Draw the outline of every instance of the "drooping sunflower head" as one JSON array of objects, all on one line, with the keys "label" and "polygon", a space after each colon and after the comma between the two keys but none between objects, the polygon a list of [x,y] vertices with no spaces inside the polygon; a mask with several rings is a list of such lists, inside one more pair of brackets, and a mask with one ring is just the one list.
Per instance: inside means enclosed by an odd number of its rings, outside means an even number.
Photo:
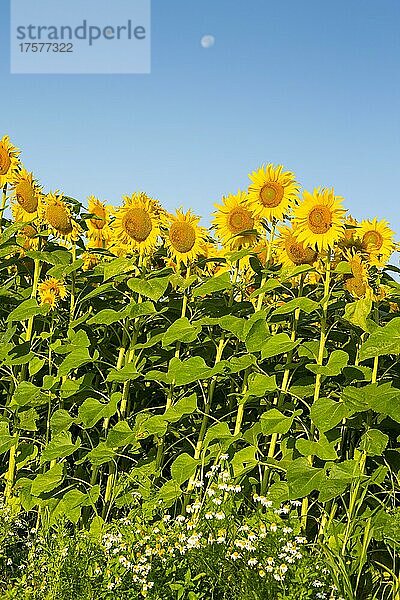
[{"label": "drooping sunflower head", "polygon": [[205,252],[204,247],[206,243],[207,232],[204,228],[198,225],[200,218],[192,213],[190,209],[185,213],[181,209],[177,209],[174,215],[170,213],[164,217],[163,223],[166,230],[165,235],[165,241],[168,252],[175,262],[187,265],[195,260]]},{"label": "drooping sunflower head", "polygon": [[368,276],[368,272],[366,264],[363,262],[362,258],[359,254],[351,253],[347,253],[348,262],[353,277],[359,278],[367,280]]},{"label": "drooping sunflower head", "polygon": [[35,214],[31,215],[25,212],[17,202],[11,204],[11,208],[13,219],[16,223],[25,223],[18,232],[17,237],[17,243],[22,247],[22,253],[26,250],[37,250],[39,246],[39,241],[37,223],[35,223]]},{"label": "drooping sunflower head", "polygon": [[42,283],[38,285],[38,289],[41,305],[49,304],[52,309],[56,308],[58,304],[59,300],[63,300],[67,295],[67,291],[63,281],[56,278],[49,278]]},{"label": "drooping sunflower head", "polygon": [[18,157],[21,152],[16,147],[11,144],[9,136],[4,136],[0,141],[0,188],[3,188],[7,184],[12,182],[18,169],[19,163]]},{"label": "drooping sunflower head", "polygon": [[344,223],[344,229],[342,238],[339,241],[337,245],[337,249],[339,253],[339,258],[342,253],[345,257],[350,252],[354,253],[362,251],[361,243],[357,235],[359,226],[358,221],[354,218],[349,215],[345,216]]},{"label": "drooping sunflower head", "polygon": [[87,220],[88,230],[87,236],[89,241],[88,247],[93,248],[106,248],[112,236],[112,232],[110,226],[110,208],[107,206],[94,196],[89,196],[88,201],[88,212],[93,216]]},{"label": "drooping sunflower head", "polygon": [[342,207],[343,198],[335,195],[333,189],[326,189],[316,188],[312,194],[305,190],[302,203],[294,210],[294,224],[296,228],[296,236],[298,240],[308,246],[315,248],[320,251],[328,250],[343,238],[344,232],[344,217],[346,210]]},{"label": "drooping sunflower head", "polygon": [[124,203],[122,207],[114,209],[115,220],[112,225],[113,235],[113,240],[116,247],[121,246],[125,253],[130,252],[137,252],[142,255],[147,255],[153,252],[156,247],[160,234],[160,220],[158,216],[159,209],[157,203],[143,192],[135,193],[129,197],[124,197]]},{"label": "drooping sunflower head", "polygon": [[373,220],[363,220],[357,232],[357,235],[361,243],[362,249],[368,254],[370,264],[379,267],[384,266],[390,257],[395,248],[394,239],[394,232],[390,229],[389,224],[386,220],[378,221],[375,217]]},{"label": "drooping sunflower head", "polygon": [[296,181],[293,173],[289,171],[284,171],[282,165],[275,166],[272,164],[268,164],[253,172],[249,176],[252,183],[249,187],[248,200],[250,209],[258,216],[266,219],[270,221],[282,219],[296,201],[299,191],[299,185]]},{"label": "drooping sunflower head", "polygon": [[231,194],[223,198],[221,205],[215,204],[217,210],[214,214],[213,224],[216,231],[217,236],[225,246],[232,250],[242,247],[248,247],[254,245],[257,239],[257,228],[259,224],[259,218],[257,218],[249,207],[248,202],[248,196],[246,192],[240,191],[235,195]]},{"label": "drooping sunflower head", "polygon": [[41,199],[43,195],[41,186],[34,180],[33,175],[23,168],[15,174],[12,185],[12,207],[14,206],[20,210],[12,212],[20,216],[15,220],[30,221],[36,218],[40,207]]},{"label": "drooping sunflower head", "polygon": [[63,195],[57,191],[55,192],[50,192],[44,196],[40,208],[40,216],[44,223],[57,239],[65,241],[69,243],[75,241],[78,237],[80,229],[72,217],[70,209],[68,205],[63,199]]},{"label": "drooping sunflower head", "polygon": [[84,262],[85,263],[81,266],[83,271],[87,271],[91,270],[100,263],[100,257],[96,254],[94,254],[90,252],[84,252],[81,256],[81,257]]},{"label": "drooping sunflower head", "polygon": [[312,264],[316,261],[318,254],[315,249],[300,242],[297,236],[297,229],[292,225],[290,226],[283,226],[279,228],[280,236],[276,239],[277,255],[277,260],[285,267],[291,268],[292,267],[304,264]]},{"label": "drooping sunflower head", "polygon": [[370,288],[368,280],[368,269],[361,255],[356,253],[352,250],[348,250],[344,252],[344,254],[350,268],[351,273],[344,276],[344,287],[354,298],[361,298],[366,296],[368,291]]},{"label": "drooping sunflower head", "polygon": [[351,276],[346,278],[344,284],[345,289],[355,298],[362,298],[366,296],[368,288],[368,284],[364,278],[356,276]]}]

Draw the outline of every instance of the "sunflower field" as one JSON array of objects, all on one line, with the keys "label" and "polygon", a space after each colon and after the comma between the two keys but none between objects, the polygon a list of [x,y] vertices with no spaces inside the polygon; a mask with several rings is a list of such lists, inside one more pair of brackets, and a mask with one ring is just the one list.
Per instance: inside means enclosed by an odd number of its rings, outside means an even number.
[{"label": "sunflower field", "polygon": [[400,456],[400,270],[388,262],[399,247],[387,220],[357,220],[345,209],[344,200],[331,188],[302,189],[294,174],[280,165],[267,164],[250,174],[248,189],[223,197],[213,213],[210,228],[201,227],[198,215],[180,208],[171,214],[145,192],[134,192],[114,207],[93,196],[82,202],[57,191],[46,192],[21,161],[20,152],[5,135],[0,142],[1,229],[0,234],[0,598],[65,599],[262,599],[399,600],[400,493],[399,480]]}]

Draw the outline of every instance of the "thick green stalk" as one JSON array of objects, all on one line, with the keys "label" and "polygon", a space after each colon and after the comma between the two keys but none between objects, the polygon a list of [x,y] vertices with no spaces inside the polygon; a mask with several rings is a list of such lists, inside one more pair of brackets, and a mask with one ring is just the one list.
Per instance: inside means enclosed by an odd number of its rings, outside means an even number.
[{"label": "thick green stalk", "polygon": [[[6,488],[5,492],[6,502],[11,499],[15,475],[16,461],[16,455],[18,444],[16,443],[10,448],[8,466],[6,477]],[[34,264],[33,285],[32,283],[31,299],[36,297],[40,273],[40,263],[39,259],[35,259]],[[28,321],[25,337],[25,342],[31,342],[33,330],[33,322],[34,318],[30,317]],[[25,380],[27,372],[27,366],[26,364],[22,366],[20,378],[21,382]],[[16,432],[14,435],[17,441],[19,436]]]},{"label": "thick green stalk", "polygon": [[[359,494],[361,482],[359,478],[357,481],[352,483],[350,491],[349,506],[347,512],[347,521],[342,548],[342,555],[345,555],[348,540],[350,535],[351,528],[354,523],[357,502],[359,498]],[[379,362],[379,357],[375,355],[374,359],[371,383],[374,384],[377,382],[377,378]],[[360,472],[364,473],[366,464],[367,454],[365,450],[360,452],[359,459],[359,464]],[[375,312],[375,317],[377,322],[380,320],[376,310]]]},{"label": "thick green stalk", "polygon": [[[292,362],[293,358],[293,351],[290,351],[287,355],[286,360],[286,364],[283,376],[280,393],[275,403],[279,406],[287,391],[289,383],[290,374],[290,370],[289,366]],[[295,310],[292,327],[291,336],[291,340],[293,343],[296,339],[298,325],[300,314],[300,307]],[[279,434],[272,434],[271,440],[268,452],[268,458],[273,458],[275,453],[276,445],[279,438]],[[299,290],[299,297],[301,297],[303,292],[304,276],[301,275]]]},{"label": "thick green stalk", "polygon": [[[126,351],[126,347],[128,342],[128,336],[126,330],[126,325],[125,323],[122,335],[121,345],[119,349],[118,360],[117,358],[116,369],[117,371],[121,369],[123,365]],[[109,426],[109,421],[110,421],[109,417],[106,417],[103,422],[103,430],[105,436]],[[117,385],[113,384],[112,388],[113,392],[116,386]]]},{"label": "thick green stalk", "polygon": [[15,440],[15,444],[10,448],[9,455],[8,467],[7,471],[5,475],[5,501],[7,505],[10,501],[12,496],[12,491],[14,482],[16,463],[16,453],[18,445],[18,435],[16,432],[14,435]]},{"label": "thick green stalk", "polygon": [[[182,318],[186,316],[186,314],[188,303],[188,299],[187,288],[185,288],[182,302],[181,317]],[[176,345],[175,356],[177,358],[179,358],[180,353],[181,343],[179,340]],[[186,277],[188,281],[190,277],[190,264],[187,268]]]},{"label": "thick green stalk", "polygon": [[116,478],[116,466],[113,461],[109,463],[109,472],[107,477],[107,481],[105,493],[104,500],[102,515],[103,519],[106,519],[109,509],[112,497],[114,487]]},{"label": "thick green stalk", "polygon": [[[76,283],[75,272],[74,270],[71,274],[71,284],[70,307],[70,324],[74,319],[75,308],[76,300]],[[72,265],[76,260],[76,245],[74,242],[71,250],[72,256]]]},{"label": "thick green stalk", "polygon": [[[31,298],[36,298],[39,280],[40,274],[40,260],[36,258],[34,261],[34,270],[33,283],[31,295]],[[27,329],[25,337],[25,342],[30,342],[32,337],[34,320],[34,317],[30,317],[28,321]],[[26,373],[26,369],[27,365],[24,365],[25,369],[22,369],[22,373],[25,377]]]},{"label": "thick green stalk", "polygon": [[[325,269],[324,293],[322,309],[321,328],[318,354],[317,361],[317,365],[322,366],[327,335],[327,322],[331,276],[330,253],[328,249],[326,260]],[[301,514],[303,527],[306,528],[309,503],[308,497],[304,497],[302,501]],[[320,393],[322,377],[321,373],[317,373],[316,376],[313,400],[313,404],[318,401]],[[314,441],[316,430],[314,424],[311,422],[310,431],[310,440]],[[309,455],[308,460],[311,467],[313,465],[314,457]]]},{"label": "thick green stalk", "polygon": [[[198,439],[196,445],[194,457],[197,461],[200,457],[202,448],[207,428],[209,417],[210,412],[215,390],[217,379],[215,375],[210,384],[201,425]],[[221,361],[223,352],[225,345],[225,340],[224,336],[222,336],[218,345],[214,365],[215,366]]]},{"label": "thick green stalk", "polygon": [[[129,325],[129,320],[125,325],[123,333],[122,342],[119,352],[116,369],[121,370],[125,358],[125,365],[130,364],[134,357],[135,351],[134,347],[136,343],[138,335],[138,327],[137,325],[139,317],[134,320],[134,335],[129,345],[131,346],[129,353],[126,355],[128,336],[126,329]],[[116,479],[116,465],[114,461],[108,462],[108,473],[102,515],[104,519],[107,516]],[[124,382],[120,407],[120,421],[126,417],[130,384],[129,380]],[[109,423],[109,418],[105,418],[103,424],[103,435],[106,439]],[[95,483],[97,475],[97,470],[92,471],[91,485]],[[143,256],[140,256],[138,264],[139,270],[143,265]],[[139,293],[138,300],[138,304],[142,302],[142,297]]]},{"label": "thick green stalk", "polygon": [[7,196],[7,184],[5,184],[3,188],[2,195],[2,197],[0,207],[0,235],[2,232],[2,223],[3,215],[5,208]]},{"label": "thick green stalk", "polygon": [[[268,247],[266,259],[266,268],[268,268],[270,262],[272,251],[273,242],[275,234],[276,223],[273,221],[270,234],[270,238],[268,243]],[[262,291],[259,295],[256,307],[256,312],[261,310],[265,294],[266,293]],[[260,289],[262,289],[266,282],[266,277],[267,276],[263,275],[260,285]]]},{"label": "thick green stalk", "polygon": [[[156,463],[156,472],[159,472],[162,468],[164,457],[165,435],[160,437],[156,437],[157,446]],[[175,384],[171,383],[167,397],[166,402],[164,413],[165,414],[173,404],[174,392],[174,385]],[[184,293],[182,301],[181,318],[185,317],[188,305],[188,296],[187,287],[185,287]],[[180,340],[176,344],[175,354],[175,358],[179,358],[181,345]],[[190,277],[190,264],[187,268],[186,277],[187,282]]]},{"label": "thick green stalk", "polygon": [[[239,435],[241,431],[242,421],[243,423],[245,403],[243,402],[238,405],[234,431],[234,435]],[[266,263],[266,267],[268,268],[270,261],[272,252],[272,248],[273,240],[275,232],[275,222],[272,225],[269,243],[267,252]],[[257,306],[256,304],[255,313],[259,312],[261,310],[265,293],[266,292],[261,292],[258,297]],[[244,384],[243,386],[242,393],[245,393],[247,386],[247,380],[248,372],[246,371]],[[266,282],[266,277],[263,275],[260,286],[260,289],[262,289]],[[237,273],[236,271],[235,278],[236,283]]]}]

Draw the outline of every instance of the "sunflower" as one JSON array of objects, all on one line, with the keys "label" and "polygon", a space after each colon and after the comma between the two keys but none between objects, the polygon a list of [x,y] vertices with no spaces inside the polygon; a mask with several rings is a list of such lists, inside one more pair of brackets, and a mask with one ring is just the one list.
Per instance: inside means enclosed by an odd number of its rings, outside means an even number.
[{"label": "sunflower", "polygon": [[3,188],[7,183],[11,183],[19,166],[18,156],[21,152],[14,146],[10,142],[9,136],[4,136],[0,141],[0,188]]},{"label": "sunflower", "polygon": [[250,174],[249,177],[252,183],[249,187],[248,200],[250,209],[258,216],[269,220],[280,219],[285,215],[296,200],[299,192],[299,185],[296,181],[293,173],[289,171],[283,171],[283,165],[276,166],[269,164]]},{"label": "sunflower", "polygon": [[362,221],[356,234],[361,242],[362,249],[368,254],[370,263],[378,267],[384,266],[395,248],[393,239],[394,237],[394,232],[390,229],[389,224],[386,220],[378,221],[375,217],[373,220],[366,220]]},{"label": "sunflower", "polygon": [[277,255],[277,260],[285,267],[291,268],[292,267],[305,264],[313,264],[316,260],[318,255],[315,249],[305,245],[297,239],[297,229],[293,226],[283,226],[279,228],[280,236],[276,239]]},{"label": "sunflower", "polygon": [[296,228],[296,238],[301,242],[320,251],[323,251],[333,247],[335,243],[343,238],[344,230],[344,215],[346,211],[342,206],[343,199],[339,196],[335,196],[333,189],[326,189],[316,188],[312,194],[306,191],[303,193],[303,202],[294,210],[294,219],[293,223]]},{"label": "sunflower", "polygon": [[248,206],[247,197],[247,193],[239,190],[236,195],[231,194],[226,197],[223,197],[221,205],[215,204],[217,210],[214,214],[213,224],[218,237],[224,245],[233,250],[242,247],[246,247],[254,245],[257,240],[257,227],[260,221],[255,216]]},{"label": "sunflower", "polygon": [[152,253],[156,246],[160,233],[159,204],[144,193],[135,193],[131,196],[124,196],[124,206],[114,209],[115,219],[112,226],[113,232],[113,237],[117,253],[123,251],[123,253],[136,252],[143,255]]},{"label": "sunflower", "polygon": [[[39,245],[38,229],[36,220],[38,216],[37,212],[31,214],[25,211],[18,202],[14,201],[11,205],[12,216],[15,223],[19,223],[24,224],[19,230],[17,234],[17,242],[24,251],[29,250],[34,250],[38,249]],[[22,256],[25,252],[21,252]]]},{"label": "sunflower", "polygon": [[15,220],[28,222],[31,221],[37,217],[40,206],[42,195],[42,189],[34,179],[33,174],[22,168],[19,172],[15,174],[12,185],[12,204],[11,206],[13,214]]},{"label": "sunflower", "polygon": [[360,278],[367,280],[368,278],[368,271],[366,266],[359,254],[348,254],[348,263],[353,277]]},{"label": "sunflower", "polygon": [[368,287],[369,287],[364,278],[351,276],[345,279],[344,285],[345,289],[355,298],[363,298],[367,293]]},{"label": "sunflower", "polygon": [[67,291],[63,281],[55,278],[49,278],[38,286],[38,291],[41,303],[40,305],[49,304],[52,309],[56,308],[59,300],[63,300],[67,295]]},{"label": "sunflower", "polygon": [[83,271],[87,271],[91,270],[100,263],[100,257],[96,254],[95,254],[88,252],[84,252],[81,256],[81,257],[84,262],[85,263],[81,266]]},{"label": "sunflower", "polygon": [[181,209],[177,209],[175,215],[171,214],[166,215],[163,220],[166,230],[165,240],[168,251],[176,263],[183,263],[186,265],[194,260],[205,252],[205,248],[207,232],[205,228],[199,226],[200,217],[194,215],[190,209],[185,214]]},{"label": "sunflower", "polygon": [[88,211],[94,218],[87,219],[88,231],[87,236],[89,241],[88,248],[106,248],[112,237],[112,232],[110,226],[110,209],[103,203],[94,196],[89,196],[88,201]]},{"label": "sunflower", "polygon": [[40,208],[40,215],[46,226],[48,227],[55,237],[70,243],[77,240],[80,232],[80,229],[77,223],[73,220],[69,206],[64,202],[62,194],[57,191],[55,192],[50,192],[44,196]]},{"label": "sunflower", "polygon": [[371,289],[368,280],[368,271],[367,266],[360,255],[351,250],[346,250],[344,254],[350,268],[351,274],[345,275],[344,280],[344,288],[351,293],[353,297],[358,298],[365,297]]}]

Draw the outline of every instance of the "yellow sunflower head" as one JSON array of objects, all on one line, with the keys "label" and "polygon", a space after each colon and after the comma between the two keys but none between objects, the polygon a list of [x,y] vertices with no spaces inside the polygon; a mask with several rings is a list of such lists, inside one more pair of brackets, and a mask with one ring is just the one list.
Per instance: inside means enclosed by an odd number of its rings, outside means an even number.
[{"label": "yellow sunflower head", "polygon": [[355,298],[362,298],[367,295],[367,291],[369,286],[365,280],[365,278],[361,277],[349,276],[351,277],[346,278],[344,284],[345,289]]},{"label": "yellow sunflower head", "polygon": [[296,181],[293,173],[289,171],[284,171],[282,165],[275,166],[271,163],[250,174],[249,177],[252,183],[249,187],[248,200],[249,206],[255,215],[270,221],[282,219],[296,201],[299,191],[299,185]]},{"label": "yellow sunflower head", "polygon": [[353,277],[359,278],[367,280],[368,276],[368,271],[366,266],[359,254],[348,254],[348,261]]},{"label": "yellow sunflower head", "polygon": [[94,196],[89,196],[88,201],[88,212],[93,216],[87,222],[88,230],[87,235],[89,242],[88,247],[93,248],[106,248],[112,237],[112,232],[110,226],[110,209],[103,203]]},{"label": "yellow sunflower head", "polygon": [[100,263],[100,259],[98,255],[90,252],[84,252],[81,257],[85,263],[81,266],[83,271],[88,271],[93,269],[96,265]]},{"label": "yellow sunflower head", "polygon": [[115,219],[112,225],[113,235],[113,240],[116,248],[122,248],[124,253],[137,252],[142,255],[151,254],[156,247],[160,235],[159,205],[144,193],[134,193],[131,197],[125,196],[123,206],[115,209],[114,210]]},{"label": "yellow sunflower head", "polygon": [[36,250],[39,248],[38,225],[36,221],[37,217],[37,213],[29,214],[22,208],[18,202],[11,202],[11,208],[13,220],[17,223],[25,223],[18,232],[17,237],[17,243],[22,247],[22,255],[25,251],[32,250]]},{"label": "yellow sunflower head", "polygon": [[344,253],[345,257],[348,252],[360,252],[362,248],[360,241],[357,235],[359,225],[356,219],[349,215],[345,216],[344,223],[345,228],[343,232],[343,237],[339,241],[337,246],[339,251]]},{"label": "yellow sunflower head", "polygon": [[246,247],[254,245],[257,240],[257,228],[259,224],[259,220],[248,206],[247,193],[239,190],[236,195],[229,195],[223,198],[221,205],[215,204],[217,210],[214,214],[213,224],[216,231],[217,236],[226,247],[233,250],[242,247]]},{"label": "yellow sunflower head", "polygon": [[59,300],[63,300],[67,295],[67,291],[63,281],[55,278],[49,278],[42,283],[38,285],[38,291],[41,303],[42,304],[49,304],[52,309],[56,308]]},{"label": "yellow sunflower head", "polygon": [[3,188],[7,183],[12,183],[19,166],[19,162],[18,158],[20,151],[16,147],[11,144],[9,136],[4,136],[0,141],[0,188]]},{"label": "yellow sunflower head", "polygon": [[194,215],[190,209],[185,214],[181,209],[177,209],[175,215],[171,214],[166,215],[163,220],[166,231],[165,238],[166,246],[170,255],[178,264],[181,263],[188,265],[205,252],[204,247],[206,243],[207,232],[205,228],[199,226],[200,217]]},{"label": "yellow sunflower head", "polygon": [[14,207],[19,210],[13,210],[13,215],[18,214],[18,219],[16,219],[14,215],[15,220],[26,221],[30,221],[36,218],[40,209],[40,205],[42,196],[42,189],[34,179],[32,173],[30,173],[23,168],[15,174],[12,185],[12,208]]},{"label": "yellow sunflower head", "polygon": [[357,235],[361,243],[363,250],[368,254],[370,264],[379,267],[384,266],[390,257],[395,248],[394,239],[394,232],[390,229],[389,224],[386,220],[378,221],[375,217],[373,220],[366,220],[362,221],[358,230]]},{"label": "yellow sunflower head", "polygon": [[344,216],[346,211],[342,205],[343,198],[335,195],[333,189],[324,189],[318,188],[311,194],[305,190],[302,203],[294,210],[294,219],[293,223],[296,228],[296,236],[298,240],[306,245],[321,251],[327,250],[332,247],[343,238],[344,232]]},{"label": "yellow sunflower head", "polygon": [[73,220],[69,206],[63,199],[63,195],[57,191],[55,192],[50,192],[44,196],[40,208],[40,216],[43,221],[57,239],[70,243],[78,239],[80,229],[77,223]]},{"label": "yellow sunflower head", "polygon": [[361,298],[366,296],[371,288],[368,282],[368,271],[367,266],[363,260],[362,256],[360,254],[356,254],[353,250],[348,250],[344,252],[344,254],[350,268],[351,274],[345,275],[344,278],[344,288],[351,293],[352,296],[356,298]]},{"label": "yellow sunflower head", "polygon": [[283,226],[279,228],[280,236],[276,239],[277,255],[277,260],[285,267],[292,268],[292,267],[304,264],[312,264],[316,261],[318,254],[314,248],[304,245],[297,237],[297,231],[295,227],[291,226]]}]

